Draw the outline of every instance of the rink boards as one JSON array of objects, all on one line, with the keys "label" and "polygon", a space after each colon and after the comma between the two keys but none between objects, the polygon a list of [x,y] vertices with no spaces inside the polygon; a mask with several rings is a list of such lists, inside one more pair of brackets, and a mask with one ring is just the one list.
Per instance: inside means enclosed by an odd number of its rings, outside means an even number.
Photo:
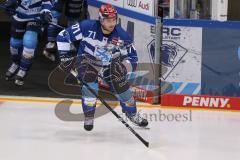
[{"label": "rink boards", "polygon": [[[162,71],[160,87],[161,87],[161,97],[159,97],[165,105],[171,105],[171,103],[167,104],[164,98],[173,95],[184,97],[183,95],[209,95],[209,99],[213,96],[221,96],[230,98],[240,96],[240,70],[239,66],[240,60],[240,50],[239,44],[240,34],[239,30],[240,22],[225,22],[201,20],[189,20],[163,19],[162,42],[162,48],[161,59]],[[151,14],[133,9],[134,7],[122,1],[107,1],[117,7],[121,24],[134,38],[135,43],[139,58],[139,63],[154,63],[155,53],[154,47],[155,43],[155,17]],[[159,96],[154,94],[151,89],[142,88],[137,86],[138,92],[140,96],[136,96],[139,100],[153,104],[152,97]],[[102,3],[98,1],[89,1],[90,6],[89,10],[91,15],[96,15],[92,18],[97,18],[97,9]],[[149,2],[146,2],[150,7],[152,9],[154,5]],[[239,107],[238,102],[231,106]],[[151,82],[151,77],[147,77]],[[142,84],[145,85],[151,85],[152,83],[148,84]],[[180,100],[177,105],[181,104]]]},{"label": "rink boards", "polygon": [[[239,112],[240,110],[240,98],[236,97],[231,98],[227,97],[223,97],[211,96],[213,97],[205,96],[201,96],[181,95],[163,95],[162,98],[163,98],[162,103],[161,105],[155,105],[147,103],[141,102],[137,102],[137,106],[140,110],[141,108],[148,109],[170,109],[191,110],[205,110],[210,111]],[[32,97],[12,96],[0,96],[0,105],[2,104],[11,102],[22,103],[34,104],[43,104],[44,107],[48,104],[49,104],[57,106],[57,104],[68,101],[71,101],[71,107],[80,107],[81,109],[81,100],[77,99],[56,98],[36,97]],[[108,104],[114,108],[116,108],[120,107],[119,103],[114,101],[107,101]],[[102,104],[99,100],[97,103],[97,107],[102,106]]]}]

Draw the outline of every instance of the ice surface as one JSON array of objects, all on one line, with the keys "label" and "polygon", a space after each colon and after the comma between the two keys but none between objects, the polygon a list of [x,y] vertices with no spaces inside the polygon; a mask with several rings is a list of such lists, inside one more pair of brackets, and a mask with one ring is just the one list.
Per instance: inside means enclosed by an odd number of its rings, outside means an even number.
[{"label": "ice surface", "polygon": [[[110,113],[96,119],[95,122],[94,130],[90,132],[84,131],[82,122],[64,122],[57,118],[54,111],[56,104],[52,103],[14,101],[9,102],[0,102],[0,160],[77,160],[155,160],[177,160],[181,159],[188,160],[224,160],[228,159],[235,160],[240,160],[240,113],[236,112],[221,112],[199,111],[195,110],[191,111],[187,110],[163,109],[157,108],[152,109],[146,108],[139,108],[139,111],[150,120],[150,129],[141,129],[134,127],[138,133],[150,142],[150,148],[146,148],[129,130]],[[70,110],[74,113],[78,113],[82,112],[80,104],[74,104]],[[170,119],[174,116],[178,115],[188,117],[179,121]],[[167,119],[163,120],[163,114],[168,115],[169,121]],[[116,111],[121,114],[119,106]]]}]

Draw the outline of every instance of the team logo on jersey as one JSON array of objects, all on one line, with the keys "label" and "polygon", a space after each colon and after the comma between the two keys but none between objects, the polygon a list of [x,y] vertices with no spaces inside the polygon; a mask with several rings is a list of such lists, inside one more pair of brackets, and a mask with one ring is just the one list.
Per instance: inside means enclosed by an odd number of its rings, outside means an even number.
[{"label": "team logo on jersey", "polygon": [[[161,58],[162,70],[162,78],[165,80],[170,74],[174,69],[181,61],[188,51],[187,49],[182,46],[171,40],[163,40],[161,48],[162,48]],[[153,40],[147,45],[150,58],[153,61],[151,62],[155,62],[155,40]]]},{"label": "team logo on jersey", "polygon": [[100,61],[104,64],[102,65],[107,65],[109,64],[111,59],[111,55],[107,49],[108,48],[104,47],[96,46],[95,50],[94,55],[95,56],[100,60],[102,60]]}]

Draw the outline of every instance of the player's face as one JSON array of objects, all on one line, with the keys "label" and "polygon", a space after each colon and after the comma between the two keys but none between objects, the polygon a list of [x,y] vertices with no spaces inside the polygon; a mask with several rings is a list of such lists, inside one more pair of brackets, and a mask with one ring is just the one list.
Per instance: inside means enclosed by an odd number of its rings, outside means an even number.
[{"label": "player's face", "polygon": [[105,34],[110,34],[114,29],[117,23],[117,19],[115,18],[106,18],[101,22],[102,26],[102,29]]}]

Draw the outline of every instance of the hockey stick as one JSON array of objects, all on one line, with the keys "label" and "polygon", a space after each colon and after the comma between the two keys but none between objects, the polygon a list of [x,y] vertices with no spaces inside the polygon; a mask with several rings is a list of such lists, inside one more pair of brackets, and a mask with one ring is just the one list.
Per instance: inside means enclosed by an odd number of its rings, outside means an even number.
[{"label": "hockey stick", "polygon": [[147,147],[149,147],[149,142],[148,142],[141,137],[125,120],[124,122],[124,119],[120,116],[110,107],[106,101],[99,96],[97,94],[90,86],[86,83],[77,75],[76,71],[72,70],[69,72],[76,78],[84,85],[85,85],[90,92],[101,101],[102,105],[103,103],[104,105],[108,110],[114,114],[114,116],[118,118],[118,120],[122,122],[136,137]]},{"label": "hockey stick", "polygon": [[[52,22],[47,23],[61,29],[65,29],[65,27],[64,27]],[[40,22],[41,20],[37,18],[35,18],[33,19]]]}]

